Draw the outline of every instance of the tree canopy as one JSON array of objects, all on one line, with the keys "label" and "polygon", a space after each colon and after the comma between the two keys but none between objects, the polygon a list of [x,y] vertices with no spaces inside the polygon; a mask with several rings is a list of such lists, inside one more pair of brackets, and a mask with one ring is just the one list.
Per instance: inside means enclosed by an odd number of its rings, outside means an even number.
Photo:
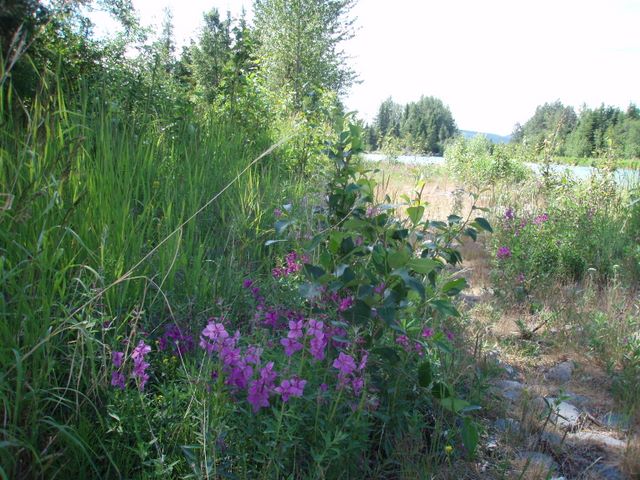
[{"label": "tree canopy", "polygon": [[367,127],[367,139],[369,143],[369,148],[374,150],[380,148],[391,139],[399,140],[402,147],[413,152],[443,154],[445,141],[459,133],[449,108],[441,100],[434,97],[422,96],[418,101],[409,103],[403,106],[394,102],[392,98],[385,99],[380,106],[372,126]]},{"label": "tree canopy", "polygon": [[613,150],[617,156],[629,158],[640,158],[640,122],[638,109],[633,103],[624,111],[617,107],[604,105],[594,108],[583,105],[577,115],[572,106],[565,106],[559,101],[538,106],[535,113],[523,126],[517,124],[512,135],[512,141],[525,144],[539,150],[551,144],[554,154],[578,157],[600,157],[604,152]]}]

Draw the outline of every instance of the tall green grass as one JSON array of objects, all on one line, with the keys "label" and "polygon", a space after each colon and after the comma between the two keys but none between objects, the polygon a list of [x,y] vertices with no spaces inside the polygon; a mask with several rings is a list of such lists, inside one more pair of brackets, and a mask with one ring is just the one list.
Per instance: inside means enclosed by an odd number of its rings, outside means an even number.
[{"label": "tall green grass", "polygon": [[43,78],[41,94],[27,104],[14,97],[10,83],[0,89],[0,192],[13,201],[0,211],[0,478],[68,478],[69,471],[80,478],[119,475],[117,451],[105,445],[107,422],[102,392],[110,386],[106,374],[109,351],[105,343],[105,325],[113,338],[122,338],[133,330],[151,331],[168,322],[201,323],[217,297],[231,297],[245,272],[265,268],[263,246],[273,220],[271,209],[285,196],[300,195],[300,187],[285,181],[278,167],[269,156],[250,170],[215,202],[175,234],[128,276],[124,274],[228,183],[271,143],[268,131],[247,134],[241,126],[215,117],[197,118],[186,109],[180,117],[127,111],[110,99],[109,91],[78,89],[72,97],[55,80],[47,85]]}]

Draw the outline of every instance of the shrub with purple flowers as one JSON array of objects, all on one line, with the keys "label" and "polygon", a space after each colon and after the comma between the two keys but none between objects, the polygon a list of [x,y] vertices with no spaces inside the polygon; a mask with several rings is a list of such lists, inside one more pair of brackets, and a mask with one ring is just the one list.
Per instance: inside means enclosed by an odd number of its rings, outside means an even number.
[{"label": "shrub with purple flowers", "polygon": [[[269,275],[241,279],[242,296],[236,301],[243,308],[233,309],[219,302],[193,333],[171,322],[157,338],[157,352],[140,340],[127,358],[126,352],[113,351],[111,382],[115,405],[133,412],[142,397],[155,416],[133,420],[138,435],[151,425],[162,433],[166,427],[162,420],[171,415],[198,416],[189,427],[201,437],[181,449],[187,465],[197,465],[212,478],[232,473],[242,477],[264,476],[274,478],[285,476],[329,478],[363,475],[369,465],[384,464],[394,455],[393,444],[404,436],[407,427],[403,412],[412,412],[415,425],[435,436],[434,412],[445,416],[451,427],[449,437],[465,443],[469,455],[473,455],[477,430],[467,411],[471,405],[457,394],[455,384],[442,366],[451,364],[456,336],[446,328],[448,318],[460,315],[452,300],[466,285],[464,279],[447,277],[445,265],[462,261],[455,245],[462,235],[475,240],[480,231],[491,231],[490,225],[481,217],[466,220],[453,214],[444,222],[425,219],[425,206],[419,196],[406,205],[407,218],[400,218],[393,207],[373,204],[374,182],[351,155],[360,149],[357,128],[351,125],[327,153],[337,167],[329,182],[327,207],[314,209],[313,222],[321,233],[300,244],[295,232],[293,216],[281,212],[275,230],[281,238],[267,243],[279,257]],[[149,360],[156,354],[158,370],[151,378]],[[139,390],[125,388],[128,377],[134,380]],[[463,417],[462,430],[455,428],[458,417]],[[113,431],[127,430],[121,422]],[[277,250],[286,240],[287,249]]]}]

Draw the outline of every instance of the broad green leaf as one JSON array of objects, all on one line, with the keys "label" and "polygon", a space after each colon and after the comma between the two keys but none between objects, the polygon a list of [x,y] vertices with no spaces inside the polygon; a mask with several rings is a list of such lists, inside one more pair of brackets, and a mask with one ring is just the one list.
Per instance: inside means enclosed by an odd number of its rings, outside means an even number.
[{"label": "broad green leaf", "polygon": [[436,311],[445,316],[459,317],[460,313],[458,311],[449,300],[442,300],[438,299],[436,300],[432,300],[430,303]]},{"label": "broad green leaf", "polygon": [[404,284],[407,288],[411,289],[417,292],[424,301],[426,295],[424,286],[421,281],[411,276],[406,269],[398,269],[391,272],[395,275],[399,276],[402,280]]},{"label": "broad green leaf", "polygon": [[412,259],[407,263],[407,267],[408,267],[417,273],[425,275],[438,268],[443,264],[436,260],[428,258],[419,258],[417,259]]},{"label": "broad green leaf", "polygon": [[456,295],[462,291],[462,290],[468,286],[467,282],[465,278],[460,278],[453,280],[446,283],[442,286],[442,292],[447,294],[451,296]]},{"label": "broad green leaf", "polygon": [[314,280],[318,280],[318,279],[326,274],[325,270],[318,266],[313,265],[309,264],[304,264],[304,272]]},{"label": "broad green leaf", "polygon": [[475,456],[476,450],[478,445],[479,437],[478,429],[476,424],[471,418],[467,417],[463,417],[462,422],[462,426],[460,430],[464,446],[471,457]]},{"label": "broad green leaf", "polygon": [[452,392],[449,386],[442,382],[435,382],[433,386],[431,391],[433,396],[438,399],[447,398],[451,396]]},{"label": "broad green leaf", "polygon": [[432,370],[430,362],[427,360],[423,361],[418,368],[418,384],[422,387],[427,388],[431,384],[432,378]]},{"label": "broad green leaf", "polygon": [[474,219],[474,223],[478,225],[480,228],[484,230],[492,233],[493,231],[491,226],[489,222],[485,219],[481,217],[477,217]]},{"label": "broad green leaf", "polygon": [[395,251],[391,252],[388,256],[388,261],[390,268],[395,269],[402,267],[409,261],[410,257],[409,253],[404,250]]},{"label": "broad green leaf", "polygon": [[467,407],[471,406],[471,404],[465,400],[449,396],[450,397],[444,397],[440,399],[440,403],[443,408],[457,414]]},{"label": "broad green leaf", "polygon": [[425,207],[421,205],[417,206],[415,206],[407,208],[407,213],[414,226],[418,224],[421,220],[423,216],[425,211]]}]

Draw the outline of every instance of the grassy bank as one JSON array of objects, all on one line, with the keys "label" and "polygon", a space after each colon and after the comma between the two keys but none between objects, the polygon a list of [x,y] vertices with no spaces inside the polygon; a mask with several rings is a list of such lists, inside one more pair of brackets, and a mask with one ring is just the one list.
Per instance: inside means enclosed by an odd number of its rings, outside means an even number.
[{"label": "grassy bank", "polygon": [[[0,213],[1,233],[0,362],[3,366],[0,387],[4,413],[0,458],[5,478],[55,477],[56,472],[75,472],[84,476],[114,476],[127,471],[122,462],[129,454],[114,449],[109,415],[110,390],[107,368],[111,344],[141,334],[153,338],[169,324],[184,325],[208,318],[218,299],[236,296],[246,271],[268,271],[272,263],[262,244],[272,231],[273,208],[285,199],[296,200],[303,189],[282,175],[272,153],[250,167],[250,163],[272,144],[269,136],[255,132],[250,138],[234,123],[213,116],[203,120],[190,113],[179,119],[150,114],[140,121],[96,91],[80,90],[75,98],[64,94],[62,89],[36,97],[30,105],[21,105],[11,97],[11,87],[0,92],[0,149],[2,161],[0,189],[8,201]],[[216,196],[220,195],[196,216],[190,217]],[[232,180],[245,169],[238,182]]]}]

